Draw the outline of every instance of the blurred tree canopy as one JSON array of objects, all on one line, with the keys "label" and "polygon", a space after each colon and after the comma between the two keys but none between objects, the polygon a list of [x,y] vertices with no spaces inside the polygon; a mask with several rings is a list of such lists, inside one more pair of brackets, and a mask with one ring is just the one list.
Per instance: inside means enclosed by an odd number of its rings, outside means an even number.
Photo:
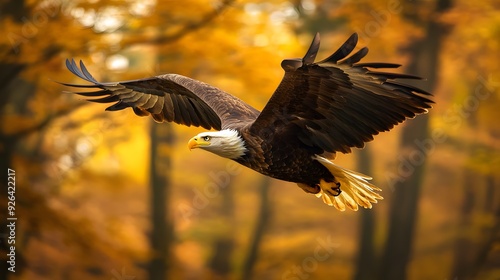
[{"label": "blurred tree canopy", "polygon": [[[55,82],[80,82],[63,66],[66,58],[82,59],[98,81],[114,81],[139,78],[165,73],[178,73],[215,85],[241,98],[256,108],[262,108],[280,81],[284,71],[279,66],[283,58],[302,57],[315,32],[321,32],[322,44],[320,58],[329,55],[353,32],[359,33],[360,45],[371,48],[366,61],[393,62],[408,65],[416,61],[415,42],[424,42],[433,22],[445,30],[435,57],[421,55],[417,60],[439,64],[433,85],[435,105],[428,117],[427,135],[410,140],[425,159],[408,255],[404,255],[404,277],[410,279],[499,279],[500,217],[500,126],[496,123],[500,117],[500,5],[494,0],[475,1],[453,0],[445,10],[439,10],[440,1],[377,0],[373,1],[283,0],[188,0],[184,1],[132,0],[127,1],[5,0],[0,3],[0,24],[4,35],[0,39],[0,160],[2,173],[9,168],[16,170],[16,273],[8,272],[6,233],[2,231],[0,279],[155,279],[146,269],[156,253],[149,241],[153,230],[151,200],[156,194],[149,189],[151,160],[150,127],[163,125],[136,116],[129,110],[117,113],[104,112],[101,105],[85,103],[76,96],[64,93],[66,88]],[[338,156],[339,164],[354,169],[357,157],[370,162],[375,184],[384,189],[385,200],[374,206],[372,235],[367,244],[373,249],[368,260],[374,264],[363,277],[356,273],[360,249],[361,212],[340,213],[304,193],[293,184],[272,180],[268,182],[261,175],[210,154],[197,151],[189,154],[185,141],[203,130],[172,125],[167,145],[159,145],[156,153],[168,157],[170,164],[161,168],[169,169],[169,194],[164,206],[171,232],[166,238],[170,244],[165,269],[167,279],[343,279],[375,279],[381,272],[385,248],[402,245],[387,239],[391,221],[389,217],[399,211],[389,207],[392,201],[402,198],[395,182],[404,182],[418,165],[418,159],[399,149],[404,124],[378,136],[369,145],[370,157]],[[415,66],[402,70],[427,78],[432,74]],[[0,223],[6,228],[7,206],[1,206]],[[7,205],[7,192],[0,193],[0,205]],[[418,86],[430,86],[424,79]]]}]

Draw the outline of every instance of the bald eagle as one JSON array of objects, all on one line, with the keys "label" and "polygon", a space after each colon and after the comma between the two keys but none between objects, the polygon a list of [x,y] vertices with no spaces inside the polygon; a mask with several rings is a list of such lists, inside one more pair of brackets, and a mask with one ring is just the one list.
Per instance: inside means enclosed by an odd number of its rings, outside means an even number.
[{"label": "bald eagle", "polygon": [[390,130],[393,126],[419,114],[426,113],[433,102],[428,98],[431,94],[419,88],[400,82],[399,79],[420,79],[416,76],[372,70],[383,68],[396,68],[401,65],[390,63],[362,63],[358,62],[369,52],[365,47],[351,55],[357,43],[358,37],[355,33],[335,52],[324,60],[314,62],[320,43],[319,34],[316,34],[304,58],[282,60],[281,66],[284,70],[284,77],[265,107],[259,111],[236,97],[208,84],[178,74],[168,74],[131,81],[102,83],[94,79],[80,60],[80,68],[73,60],[66,60],[66,66],[72,73],[91,84],[85,85],[62,83],[67,86],[81,88],[96,88],[98,91],[74,92],[85,97],[100,97],[88,100],[100,103],[114,103],[105,110],[116,111],[130,107],[139,116],[151,116],[156,122],[173,122],[189,126],[200,126],[208,130],[213,129],[218,131],[203,132],[188,140],[189,149],[199,148],[235,161],[260,173],[281,180],[297,183],[305,192],[315,194],[327,204],[343,211],[347,208],[357,210],[359,206],[369,208],[383,197],[376,192],[381,190],[369,182],[371,177],[341,167],[332,162],[337,152],[349,153],[353,147],[360,148],[380,132]]}]

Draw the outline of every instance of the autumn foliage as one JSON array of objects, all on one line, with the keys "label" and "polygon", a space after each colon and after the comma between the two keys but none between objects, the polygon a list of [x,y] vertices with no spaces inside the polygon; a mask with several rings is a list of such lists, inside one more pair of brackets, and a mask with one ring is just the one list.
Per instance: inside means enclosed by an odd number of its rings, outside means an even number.
[{"label": "autumn foliage", "polygon": [[[8,168],[16,171],[16,273],[7,270],[7,231],[0,242],[0,279],[159,279],[158,274],[167,279],[402,279],[396,274],[408,279],[499,279],[500,240],[500,125],[500,6],[494,0],[472,1],[458,0],[408,1],[391,0],[357,1],[300,0],[292,1],[227,0],[213,1],[196,0],[176,1],[142,0],[120,1],[8,0],[0,3],[0,89],[0,171],[7,175]],[[135,116],[131,110],[105,113],[103,105],[84,102],[55,81],[81,83],[63,66],[66,58],[82,59],[98,81],[115,81],[140,78],[165,73],[178,73],[215,85],[261,110],[284,75],[280,65],[282,58],[302,57],[316,31],[322,35],[319,59],[325,58],[353,32],[359,33],[360,45],[371,49],[365,61],[402,63],[402,71],[426,78],[417,84],[434,94],[435,106],[423,120],[416,119],[380,135],[367,145],[367,159],[357,149],[353,155],[338,155],[337,163],[356,171],[360,158],[370,162],[374,183],[383,189],[385,199],[376,205],[367,217],[365,211],[341,213],[290,183],[264,179],[262,175],[203,151],[188,152],[186,140],[204,130],[199,128],[160,124]],[[0,225],[4,231],[7,220],[7,179],[3,177],[0,199]],[[155,193],[153,176],[164,173],[159,210],[151,206]],[[164,220],[162,248],[154,248],[155,217]],[[409,214],[408,233],[393,230],[398,215]],[[401,272],[385,265],[402,259]],[[160,260],[161,274],[151,266],[153,259]],[[407,246],[404,257],[389,252]],[[363,254],[372,266],[360,266]],[[370,231],[369,238],[361,242],[363,231]]]}]

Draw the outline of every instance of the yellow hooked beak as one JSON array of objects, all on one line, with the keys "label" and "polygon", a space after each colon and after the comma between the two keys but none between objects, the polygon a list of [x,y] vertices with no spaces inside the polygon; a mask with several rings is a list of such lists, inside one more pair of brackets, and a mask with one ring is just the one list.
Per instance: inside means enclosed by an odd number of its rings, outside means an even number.
[{"label": "yellow hooked beak", "polygon": [[204,140],[197,136],[195,136],[189,140],[188,145],[189,150],[191,150],[195,148],[198,148],[202,146],[208,146],[210,143]]}]

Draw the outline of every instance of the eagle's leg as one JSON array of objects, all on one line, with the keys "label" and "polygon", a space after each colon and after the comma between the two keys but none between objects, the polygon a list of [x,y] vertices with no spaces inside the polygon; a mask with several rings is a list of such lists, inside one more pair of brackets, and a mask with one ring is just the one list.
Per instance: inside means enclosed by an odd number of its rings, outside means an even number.
[{"label": "eagle's leg", "polygon": [[342,190],[340,189],[341,185],[342,184],[334,179],[333,181],[327,181],[325,180],[326,184],[327,182],[329,186],[329,188],[323,190],[326,192],[330,195],[335,196],[337,196],[341,194]]},{"label": "eagle's leg", "polygon": [[316,184],[317,185],[309,185],[301,183],[297,183],[297,185],[301,188],[307,193],[309,193],[316,194],[320,192],[320,186]]}]

